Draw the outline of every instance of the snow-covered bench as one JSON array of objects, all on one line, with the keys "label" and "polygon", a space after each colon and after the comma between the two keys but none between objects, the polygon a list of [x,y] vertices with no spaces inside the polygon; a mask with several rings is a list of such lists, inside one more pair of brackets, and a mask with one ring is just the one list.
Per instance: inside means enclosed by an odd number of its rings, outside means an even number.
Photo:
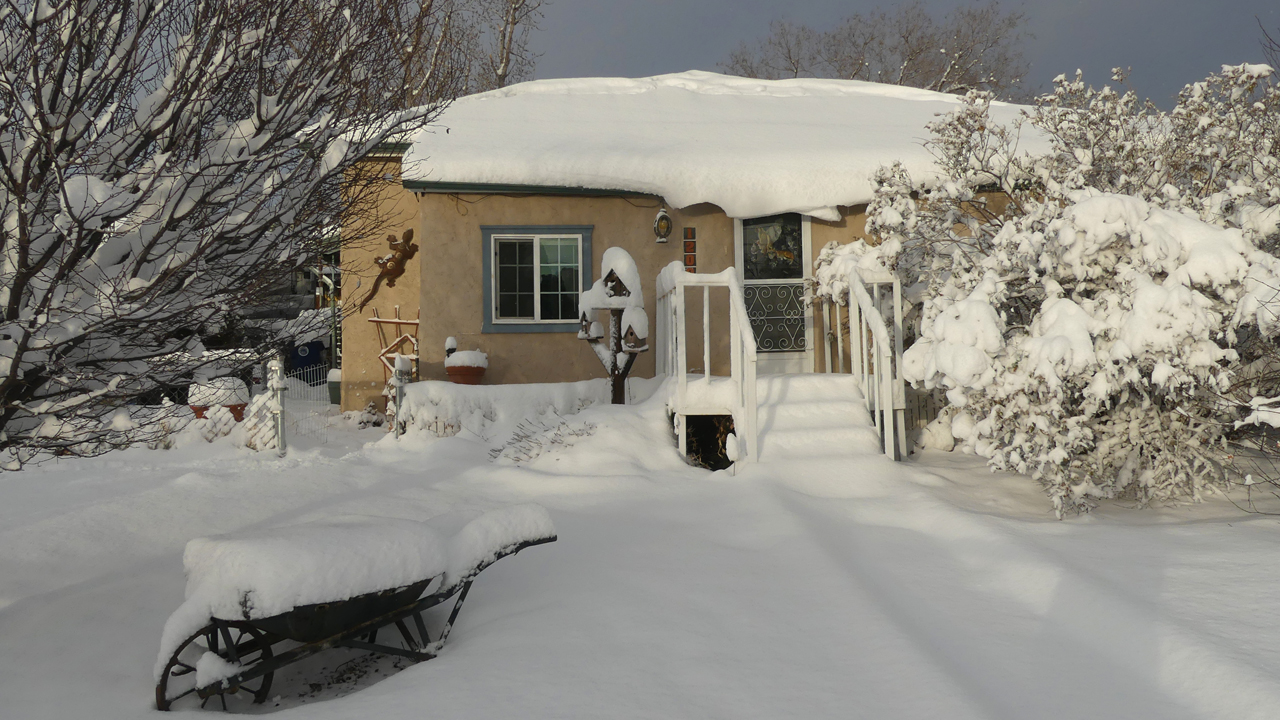
[{"label": "snow-covered bench", "polygon": [[[183,556],[187,577],[186,601],[167,619],[156,664],[158,708],[164,710],[180,697],[222,698],[246,692],[256,703],[266,700],[274,670],[326,648],[338,646],[362,648],[423,660],[433,658],[445,641],[475,576],[495,561],[530,546],[555,541],[555,529],[545,508],[529,504],[488,511],[447,534],[441,530],[457,525],[457,518],[445,516],[426,522],[387,518],[341,518],[190,541]],[[453,609],[435,641],[430,637],[421,612],[457,595]],[[405,648],[376,644],[377,631],[392,624],[400,631]],[[271,646],[286,639],[303,644],[276,656]],[[416,624],[417,638],[408,630],[406,619]]]}]

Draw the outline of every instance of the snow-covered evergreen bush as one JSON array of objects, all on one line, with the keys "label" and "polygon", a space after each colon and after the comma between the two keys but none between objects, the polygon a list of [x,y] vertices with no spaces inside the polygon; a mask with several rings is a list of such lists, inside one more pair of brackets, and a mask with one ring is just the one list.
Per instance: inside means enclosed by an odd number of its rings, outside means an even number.
[{"label": "snow-covered evergreen bush", "polygon": [[[904,355],[904,375],[918,385],[947,390],[951,430],[961,447],[989,458],[992,467],[1029,473],[1042,480],[1059,514],[1087,508],[1094,498],[1129,497],[1141,502],[1200,497],[1205,485],[1226,482],[1225,437],[1258,385],[1242,388],[1247,364],[1275,353],[1280,261],[1270,253],[1280,242],[1280,95],[1266,66],[1241,64],[1185,88],[1174,111],[1166,114],[1126,93],[1088,88],[1080,79],[1057,78],[1054,92],[1040,99],[1019,128],[992,125],[987,97],[971,93],[962,109],[933,125],[932,145],[945,176],[926,185],[913,182],[900,167],[885,168],[877,179],[881,190],[868,209],[868,230],[878,247],[861,242],[827,249],[819,257],[819,294],[831,294],[843,267],[891,265],[925,297],[914,329],[919,338]],[[1052,151],[1036,156],[1020,151],[1019,141],[1033,132],[1047,137]]]}]

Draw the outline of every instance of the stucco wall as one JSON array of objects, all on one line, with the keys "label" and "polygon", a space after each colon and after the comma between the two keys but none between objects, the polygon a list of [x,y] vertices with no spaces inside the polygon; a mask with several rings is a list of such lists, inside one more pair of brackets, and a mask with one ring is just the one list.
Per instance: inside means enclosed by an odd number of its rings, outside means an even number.
[{"label": "stucco wall", "polygon": [[[425,379],[444,379],[444,341],[449,336],[457,337],[459,349],[480,349],[490,355],[485,383],[562,382],[603,376],[603,368],[587,343],[571,332],[482,333],[483,284],[482,225],[592,225],[592,278],[598,278],[601,255],[607,247],[622,246],[634,257],[643,281],[646,307],[652,319],[654,306],[654,279],[662,266],[683,258],[682,228],[696,227],[699,271],[718,271],[732,265],[732,222],[714,206],[704,205],[670,212],[675,226],[670,242],[656,243],[651,225],[662,202],[649,197],[530,197],[424,194],[420,201],[423,232],[422,339],[421,375]],[[653,351],[641,354],[631,374],[651,378],[655,369]]]},{"label": "stucco wall", "polygon": [[[422,238],[416,198],[400,185],[397,162],[387,164],[385,169],[389,175],[375,229],[369,238],[355,241],[346,237],[342,255],[342,298],[346,313],[342,327],[342,410],[361,410],[373,399],[383,408],[382,392],[386,378],[382,364],[378,357],[380,350],[401,333],[415,333],[413,326],[386,326],[379,327],[368,321],[376,309],[381,318],[395,318],[397,304],[403,319],[416,319],[420,305]],[[381,270],[373,261],[389,254],[388,234],[401,239],[404,230],[414,229],[413,243],[419,246],[418,254],[406,264],[404,274],[395,281],[395,287],[389,287],[385,281],[361,311],[358,307],[371,291]],[[406,343],[403,352],[411,352],[410,346]]]},{"label": "stucco wall", "polygon": [[[652,329],[655,306],[654,280],[661,267],[683,259],[683,228],[695,228],[699,272],[717,272],[734,265],[733,221],[715,206],[705,204],[679,210],[668,208],[674,227],[669,243],[656,243],[651,226],[662,200],[650,197],[527,196],[424,194],[417,196],[402,190],[388,193],[400,216],[417,228],[415,241],[421,246],[413,267],[390,293],[385,287],[360,317],[351,317],[344,325],[344,409],[357,409],[380,393],[383,379],[376,355],[379,348],[367,318],[375,306],[385,318],[392,315],[391,305],[400,304],[403,317],[411,317],[421,307],[419,379],[444,379],[444,339],[457,337],[459,350],[482,350],[490,355],[485,384],[572,381],[603,376],[604,371],[588,344],[571,332],[483,333],[483,225],[592,225],[592,277],[597,279],[603,250],[613,246],[625,247],[638,264]],[[862,207],[846,209],[846,217],[838,222],[811,221],[813,256],[829,241],[848,242],[862,234],[865,219]],[[727,374],[727,292],[712,292],[712,374]],[[688,294],[689,371],[702,372],[701,326],[701,291],[692,289]],[[640,355],[632,375],[651,377],[654,371],[654,351]],[[386,253],[384,240],[377,249],[351,255],[352,264],[368,263],[377,252]],[[367,273],[344,275],[344,298],[352,282],[370,283],[372,275]],[[815,325],[815,363],[822,367],[821,323]]]}]

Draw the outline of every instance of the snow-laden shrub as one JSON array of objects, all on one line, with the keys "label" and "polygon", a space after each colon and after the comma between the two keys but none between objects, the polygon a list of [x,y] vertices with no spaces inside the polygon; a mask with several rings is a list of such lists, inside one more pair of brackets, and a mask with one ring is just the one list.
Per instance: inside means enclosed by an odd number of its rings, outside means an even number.
[{"label": "snow-laden shrub", "polygon": [[250,401],[251,395],[248,388],[242,380],[234,377],[220,377],[190,384],[188,394],[188,405],[207,407],[246,404]]},{"label": "snow-laden shrub", "polygon": [[[893,268],[920,303],[907,334],[919,337],[904,356],[904,375],[920,386],[945,389],[953,406],[933,432],[948,424],[960,447],[989,457],[992,467],[1029,473],[1042,480],[1059,514],[1087,508],[1093,498],[1130,497],[1143,503],[1170,498],[1198,498],[1206,484],[1225,482],[1225,440],[1253,394],[1268,394],[1261,374],[1242,371],[1275,358],[1280,260],[1270,253],[1280,244],[1280,97],[1266,66],[1241,64],[1186,88],[1169,114],[1126,94],[1061,77],[1018,127],[1001,127],[990,122],[988,97],[971,93],[961,109],[930,127],[942,177],[918,184],[898,166],[882,169],[866,225],[873,242],[828,248],[818,257],[818,295],[837,295],[846,269]],[[1019,149],[1021,140],[1032,133],[1049,141],[1050,152],[1034,156]]]},{"label": "snow-laden shrub", "polygon": [[[1031,125],[1049,136],[1055,150],[1049,156],[1015,164],[1037,180],[1026,187],[1060,198],[1077,189],[1089,188],[1134,195],[1163,206],[1193,212],[1207,222],[1241,228],[1254,239],[1280,242],[1280,113],[1280,89],[1273,83],[1274,70],[1265,64],[1223,66],[1221,72],[1184,88],[1173,111],[1164,113],[1149,102],[1140,103],[1132,92],[1121,94],[1106,86],[1099,91],[1085,85],[1078,72],[1076,78],[1056,77],[1054,92],[1041,98],[1030,115]],[[1114,79],[1121,82],[1125,77],[1117,70]]]},{"label": "snow-laden shrub", "polygon": [[981,261],[952,273],[926,300],[919,340],[904,354],[904,376],[928,388],[941,387],[958,411],[951,430],[963,447],[990,458],[994,467],[1032,474],[1044,482],[1058,512],[1082,506],[1090,498],[1128,496],[1144,502],[1179,497],[1198,498],[1204,483],[1222,480],[1215,454],[1225,431],[1217,398],[1229,392],[1237,359],[1235,328],[1250,324],[1274,335],[1276,320],[1267,310],[1280,283],[1280,260],[1253,247],[1240,230],[1218,227],[1130,196],[1079,191],[1059,213],[1011,219],[993,239],[993,251]]},{"label": "snow-laden shrub", "polygon": [[609,402],[608,383],[601,378],[571,383],[539,383],[500,385],[460,385],[449,382],[423,381],[407,385],[401,419],[406,428],[421,430],[439,437],[454,436],[464,428],[481,437],[488,437],[495,425],[505,429],[527,421],[550,415],[558,417],[569,416],[593,404]]}]

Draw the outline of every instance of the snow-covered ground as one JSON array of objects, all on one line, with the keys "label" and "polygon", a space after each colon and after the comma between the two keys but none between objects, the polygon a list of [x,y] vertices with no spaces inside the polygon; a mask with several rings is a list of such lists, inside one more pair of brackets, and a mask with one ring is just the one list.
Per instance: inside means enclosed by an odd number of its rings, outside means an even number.
[{"label": "snow-covered ground", "polygon": [[[876,454],[843,379],[805,378],[769,383],[761,393],[771,404],[761,414],[764,463],[714,474],[687,466],[673,448],[660,400],[625,408],[598,406],[551,423],[541,451],[494,453],[509,437],[501,427],[439,440],[412,433],[397,443],[379,430],[335,429],[322,447],[294,441],[285,460],[219,443],[194,443],[169,451],[134,450],[0,475],[0,718],[153,718],[153,666],[165,618],[183,602],[182,550],[193,537],[343,515],[425,519],[447,511],[473,512],[530,501],[550,509],[560,540],[501,561],[480,576],[441,657],[418,666],[337,650],[276,678],[276,700],[259,710],[306,718],[706,718],[1280,718],[1280,634],[1274,610],[1280,586],[1270,564],[1280,551],[1280,519],[1243,513],[1221,499],[1194,506],[1141,510],[1108,503],[1089,516],[1056,521],[1040,488],[1026,477],[988,474],[973,457],[938,452],[898,465]],[[828,451],[814,454],[806,436]]]}]

